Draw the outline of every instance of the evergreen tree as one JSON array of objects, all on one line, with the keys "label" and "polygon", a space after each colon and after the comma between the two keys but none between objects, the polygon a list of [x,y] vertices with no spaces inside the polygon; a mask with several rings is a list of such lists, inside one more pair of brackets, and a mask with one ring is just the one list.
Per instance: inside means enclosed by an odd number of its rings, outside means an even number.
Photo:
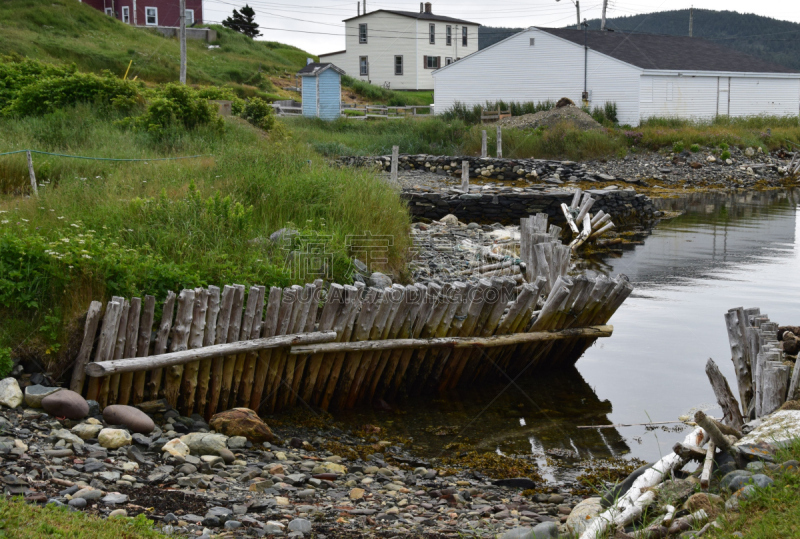
[{"label": "evergreen tree", "polygon": [[233,8],[233,16],[228,18],[222,22],[223,26],[244,34],[252,38],[262,35],[258,29],[259,25],[255,21],[255,11],[247,4],[239,11]]}]

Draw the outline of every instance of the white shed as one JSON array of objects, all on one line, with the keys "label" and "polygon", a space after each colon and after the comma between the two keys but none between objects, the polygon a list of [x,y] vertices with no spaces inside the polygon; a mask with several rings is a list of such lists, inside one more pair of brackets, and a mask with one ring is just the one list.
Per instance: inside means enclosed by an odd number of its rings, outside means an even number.
[{"label": "white shed", "polygon": [[555,101],[565,96],[580,104],[585,88],[590,108],[609,102],[617,103],[619,123],[635,125],[652,116],[708,119],[720,115],[737,116],[766,115],[787,116],[800,114],[800,73],[698,38],[662,35],[541,28],[532,27],[434,72],[434,99],[436,113],[442,113],[458,102],[471,106],[489,101]]}]

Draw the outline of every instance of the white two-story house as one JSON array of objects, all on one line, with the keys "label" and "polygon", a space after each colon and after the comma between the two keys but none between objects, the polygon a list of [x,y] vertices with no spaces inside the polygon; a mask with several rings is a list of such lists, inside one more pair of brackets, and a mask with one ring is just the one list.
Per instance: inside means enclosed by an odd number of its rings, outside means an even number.
[{"label": "white two-story house", "polygon": [[346,50],[320,55],[320,62],[331,63],[344,70],[349,76],[375,84],[398,90],[432,90],[434,86],[431,74],[434,70],[449,64],[478,50],[478,23],[433,14],[431,2],[420,4],[420,12],[412,12],[381,9],[344,20],[346,27]]}]

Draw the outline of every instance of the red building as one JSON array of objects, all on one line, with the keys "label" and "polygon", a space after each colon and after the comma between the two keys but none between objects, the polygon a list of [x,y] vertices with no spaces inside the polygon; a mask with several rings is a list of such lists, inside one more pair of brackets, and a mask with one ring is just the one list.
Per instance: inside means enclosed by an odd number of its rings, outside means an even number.
[{"label": "red building", "polygon": [[[179,0],[79,0],[118,19],[125,23],[137,26],[170,27],[176,27],[180,26]],[[186,27],[203,22],[202,5],[202,0],[186,0]]]}]

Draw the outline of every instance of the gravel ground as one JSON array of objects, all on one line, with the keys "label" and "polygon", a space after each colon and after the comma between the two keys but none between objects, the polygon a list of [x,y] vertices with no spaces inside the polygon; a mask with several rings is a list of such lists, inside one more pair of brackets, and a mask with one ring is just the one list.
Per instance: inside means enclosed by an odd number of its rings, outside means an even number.
[{"label": "gravel ground", "polygon": [[549,110],[535,113],[501,119],[498,123],[504,127],[514,127],[524,129],[533,129],[541,126],[552,127],[562,123],[566,123],[583,130],[594,129],[602,129],[602,125],[595,121],[591,116],[575,105],[570,105],[560,108],[553,108]]}]

